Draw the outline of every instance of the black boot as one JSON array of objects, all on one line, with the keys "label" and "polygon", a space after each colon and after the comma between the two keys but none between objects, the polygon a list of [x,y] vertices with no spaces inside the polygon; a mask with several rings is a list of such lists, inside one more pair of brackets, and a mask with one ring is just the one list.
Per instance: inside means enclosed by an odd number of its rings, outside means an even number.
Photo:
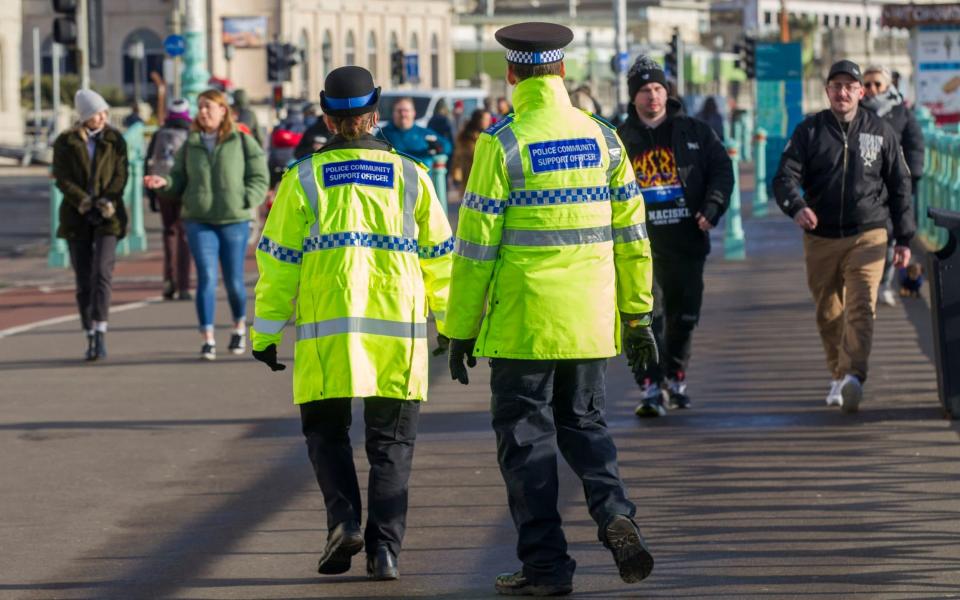
[{"label": "black boot", "polygon": [[323,574],[341,574],[349,571],[351,564],[351,558],[363,548],[363,537],[358,523],[354,521],[348,521],[339,524],[330,532],[325,549],[318,563],[318,573]]},{"label": "black boot", "polygon": [[573,591],[572,583],[543,583],[535,584],[531,582],[523,575],[521,570],[516,572],[498,575],[495,581],[495,587],[497,594],[515,596],[535,596],[539,597],[568,595]]},{"label": "black boot", "polygon": [[654,564],[654,560],[643,540],[638,528],[631,518],[624,515],[618,515],[609,520],[603,530],[601,535],[604,546],[611,550],[622,580],[627,583],[636,583],[646,578],[652,571]]},{"label": "black boot", "polygon": [[94,361],[97,359],[96,344],[95,340],[96,340],[95,334],[91,333],[87,333],[87,339],[88,345],[87,349],[85,353],[85,361]]},{"label": "black boot", "polygon": [[376,551],[372,554],[368,554],[367,561],[367,572],[368,578],[375,580],[393,580],[398,579],[399,575],[397,560],[386,544],[381,543],[377,546]]},{"label": "black boot", "polygon": [[96,331],[94,335],[94,344],[96,356],[96,359],[106,359],[107,353],[105,342],[105,332]]}]

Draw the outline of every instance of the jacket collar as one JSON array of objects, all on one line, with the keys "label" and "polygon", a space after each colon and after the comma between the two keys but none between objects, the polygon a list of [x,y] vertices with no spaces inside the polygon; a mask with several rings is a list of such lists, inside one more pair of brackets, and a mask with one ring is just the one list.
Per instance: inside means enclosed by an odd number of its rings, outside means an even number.
[{"label": "jacket collar", "polygon": [[518,83],[514,90],[512,98],[515,113],[520,114],[524,112],[547,107],[568,107],[572,106],[568,93],[564,85],[563,78],[555,75],[549,75],[540,77],[533,77]]},{"label": "jacket collar", "polygon": [[338,134],[333,136],[329,142],[320,150],[316,153],[321,153],[334,150],[353,149],[365,149],[390,151],[393,147],[385,141],[368,134],[354,140],[347,140]]}]

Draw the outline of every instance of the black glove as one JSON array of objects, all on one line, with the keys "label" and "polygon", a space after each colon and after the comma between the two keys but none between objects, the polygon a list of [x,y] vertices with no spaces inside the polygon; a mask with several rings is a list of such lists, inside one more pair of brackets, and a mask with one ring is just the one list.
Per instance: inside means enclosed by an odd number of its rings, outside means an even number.
[{"label": "black glove", "polygon": [[271,344],[261,351],[253,350],[252,353],[255,359],[264,363],[270,367],[273,372],[285,370],[286,366],[287,365],[277,362],[277,349],[276,344]]},{"label": "black glove", "polygon": [[656,339],[651,328],[651,320],[649,315],[641,317],[632,317],[625,315],[624,320],[625,324],[624,329],[623,342],[629,366],[636,372],[638,368],[644,370],[660,362]]},{"label": "black glove", "polygon": [[149,205],[150,210],[155,213],[159,212],[159,208],[157,196],[155,193],[151,193],[151,191],[148,191],[148,195]]},{"label": "black glove", "polygon": [[[462,384],[467,385],[469,381],[467,367],[473,368],[477,363],[476,359],[473,355],[474,346],[476,338],[464,340],[456,339],[450,339],[449,356],[449,366],[452,379],[456,379]],[[466,366],[463,364],[466,357]]]},{"label": "black glove", "polygon": [[447,353],[450,345],[450,339],[446,336],[438,333],[437,340],[438,345],[436,349],[432,351],[432,356],[438,356],[443,355]]}]

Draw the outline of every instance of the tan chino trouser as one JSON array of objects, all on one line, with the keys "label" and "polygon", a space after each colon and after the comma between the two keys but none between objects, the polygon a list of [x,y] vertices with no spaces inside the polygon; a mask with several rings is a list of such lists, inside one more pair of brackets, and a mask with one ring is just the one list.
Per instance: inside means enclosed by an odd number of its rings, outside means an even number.
[{"label": "tan chino trouser", "polygon": [[888,237],[884,227],[843,238],[826,238],[804,233],[804,248],[808,285],[816,305],[816,320],[826,356],[827,366],[834,380],[850,373],[865,381],[871,348],[878,290],[883,273]]}]

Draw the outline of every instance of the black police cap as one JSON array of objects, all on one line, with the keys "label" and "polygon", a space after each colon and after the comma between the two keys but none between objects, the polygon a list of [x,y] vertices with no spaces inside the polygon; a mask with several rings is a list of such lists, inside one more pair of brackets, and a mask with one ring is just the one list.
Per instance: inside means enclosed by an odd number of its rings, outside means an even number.
[{"label": "black police cap", "polygon": [[337,68],[330,72],[325,79],[324,90],[320,93],[322,111],[326,114],[334,116],[353,116],[373,112],[377,107],[380,95],[380,87],[375,87],[372,74],[367,70],[358,66],[346,66]]},{"label": "black police cap", "polygon": [[542,22],[526,22],[503,27],[495,33],[495,37],[499,43],[508,49],[506,60],[511,63],[522,64],[545,64],[557,62],[563,59],[564,54],[562,49],[573,40],[574,34],[569,28],[558,24]]}]

